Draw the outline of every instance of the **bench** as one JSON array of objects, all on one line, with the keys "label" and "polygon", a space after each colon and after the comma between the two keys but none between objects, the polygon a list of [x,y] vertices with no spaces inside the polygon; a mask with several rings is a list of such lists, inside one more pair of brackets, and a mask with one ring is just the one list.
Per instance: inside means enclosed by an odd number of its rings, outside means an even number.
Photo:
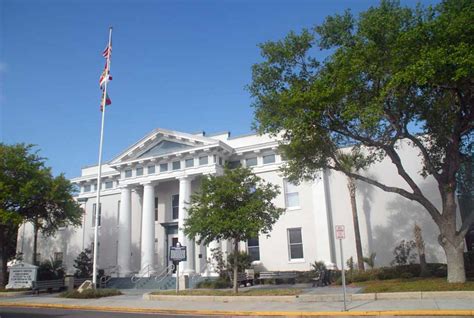
[{"label": "bench", "polygon": [[[250,284],[252,287],[254,284],[254,274],[252,273],[247,272],[243,273],[238,273],[237,280],[239,286],[242,285],[247,286],[247,284]],[[230,279],[233,284],[233,273],[230,273]]]},{"label": "bench", "polygon": [[63,279],[58,279],[56,280],[35,281],[33,281],[32,291],[38,294],[39,294],[40,290],[45,290],[49,292],[50,294],[55,288],[59,291],[65,288],[64,281]]},{"label": "bench", "polygon": [[276,279],[274,280],[282,279],[286,279],[290,280],[292,284],[295,284],[296,282],[297,273],[295,272],[278,272],[280,271],[272,272],[269,271],[265,272],[260,272],[259,280],[262,282],[267,279]]}]

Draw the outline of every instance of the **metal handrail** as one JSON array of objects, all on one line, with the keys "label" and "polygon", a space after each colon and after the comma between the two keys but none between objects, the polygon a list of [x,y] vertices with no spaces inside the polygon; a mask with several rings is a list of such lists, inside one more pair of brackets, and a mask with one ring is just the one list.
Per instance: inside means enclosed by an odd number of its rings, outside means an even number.
[{"label": "metal handrail", "polygon": [[[135,284],[142,280],[144,278],[148,278],[150,273],[150,268],[153,269],[153,268],[150,264],[146,264],[137,274],[134,274],[131,278],[131,282]],[[146,276],[142,276],[145,271],[146,271],[148,275]]]},{"label": "metal handrail", "polygon": [[[175,269],[175,265],[173,264],[171,264],[165,268],[160,274],[155,275],[155,277],[154,278],[156,282],[160,282],[166,278],[170,275],[168,274],[169,270],[173,271]],[[160,277],[161,276],[163,277]]]}]

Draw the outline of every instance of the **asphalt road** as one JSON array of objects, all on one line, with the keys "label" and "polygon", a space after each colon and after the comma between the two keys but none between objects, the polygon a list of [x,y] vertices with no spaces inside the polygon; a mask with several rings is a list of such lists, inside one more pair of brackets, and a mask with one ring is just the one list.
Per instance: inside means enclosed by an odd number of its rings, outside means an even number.
[{"label": "asphalt road", "polygon": [[53,309],[31,308],[16,308],[0,307],[0,318],[44,318],[48,317],[67,318],[116,318],[114,317],[121,318],[164,317],[189,317],[187,318],[196,317],[202,317],[204,316],[174,315],[161,314],[129,313],[103,312],[74,310]]}]

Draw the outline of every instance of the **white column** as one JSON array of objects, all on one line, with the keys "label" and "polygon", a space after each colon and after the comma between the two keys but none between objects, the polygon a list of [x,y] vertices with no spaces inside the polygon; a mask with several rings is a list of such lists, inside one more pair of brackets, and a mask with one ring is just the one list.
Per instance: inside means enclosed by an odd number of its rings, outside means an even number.
[{"label": "white column", "polygon": [[149,274],[154,272],[154,249],[155,231],[154,208],[154,185],[151,183],[145,183],[144,186],[143,199],[142,222],[141,250],[141,276],[149,276]]},{"label": "white column", "polygon": [[118,241],[118,267],[120,277],[124,277],[128,276],[131,272],[131,189],[128,187],[122,187],[121,192],[120,211],[119,218]]},{"label": "white column", "polygon": [[188,177],[183,177],[179,179],[179,207],[178,230],[178,240],[182,246],[187,246],[187,261],[180,263],[180,273],[185,274],[190,274],[195,273],[194,243],[194,239],[186,237],[183,231],[184,226],[184,222],[188,214],[187,209],[189,205],[191,197],[191,184],[192,178]]},{"label": "white column", "polygon": [[216,250],[220,250],[221,246],[220,242],[216,241],[211,241],[207,247],[206,251],[207,263],[208,261],[207,271],[204,276],[209,276],[216,277],[220,275],[217,271],[217,265],[216,261],[213,257],[213,252],[215,253]]},{"label": "white column", "polygon": [[316,243],[316,260],[328,263],[332,262],[331,251],[331,226],[328,221],[328,212],[325,192],[324,183],[324,171],[322,171],[320,177],[321,178],[315,178],[312,184],[313,215],[314,216],[315,232],[315,237],[313,238]]}]

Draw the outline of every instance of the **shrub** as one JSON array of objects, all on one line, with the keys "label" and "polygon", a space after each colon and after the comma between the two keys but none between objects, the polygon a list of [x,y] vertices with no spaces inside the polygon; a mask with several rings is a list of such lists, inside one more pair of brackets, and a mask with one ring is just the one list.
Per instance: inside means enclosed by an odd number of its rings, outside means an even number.
[{"label": "shrub", "polygon": [[376,253],[374,252],[372,253],[371,253],[369,257],[363,257],[364,262],[371,268],[369,269],[374,269],[375,263]]},{"label": "shrub", "polygon": [[352,278],[352,282],[361,282],[375,279],[375,277],[374,272],[370,270],[371,271],[358,271],[353,273]]},{"label": "shrub", "polygon": [[94,298],[98,298],[111,296],[122,295],[122,291],[115,289],[87,289],[82,292],[81,293],[76,290],[71,292],[64,292],[60,294],[60,297],[67,298],[87,299]]},{"label": "shrub", "polygon": [[416,258],[416,253],[413,253],[413,251],[416,247],[416,243],[412,240],[408,241],[403,240],[398,244],[400,245],[396,246],[393,252],[394,256],[394,260],[390,263],[393,265],[404,265],[413,263]]},{"label": "shrub", "polygon": [[52,260],[47,260],[41,263],[38,268],[38,280],[51,280],[60,279],[64,278],[65,272],[65,271],[62,265],[62,261],[56,260],[50,259]]},{"label": "shrub", "polygon": [[410,279],[414,277],[415,276],[411,273],[409,272],[405,272],[400,274],[400,278],[405,279]]},{"label": "shrub", "polygon": [[219,289],[230,288],[230,282],[228,279],[221,277],[216,278],[218,279],[207,279],[198,283],[195,288]]},{"label": "shrub", "polygon": [[78,255],[74,262],[75,264],[73,265],[76,270],[74,276],[80,278],[88,278],[92,276],[93,266],[93,262],[91,256],[92,251],[91,250],[86,248],[85,250]]}]

